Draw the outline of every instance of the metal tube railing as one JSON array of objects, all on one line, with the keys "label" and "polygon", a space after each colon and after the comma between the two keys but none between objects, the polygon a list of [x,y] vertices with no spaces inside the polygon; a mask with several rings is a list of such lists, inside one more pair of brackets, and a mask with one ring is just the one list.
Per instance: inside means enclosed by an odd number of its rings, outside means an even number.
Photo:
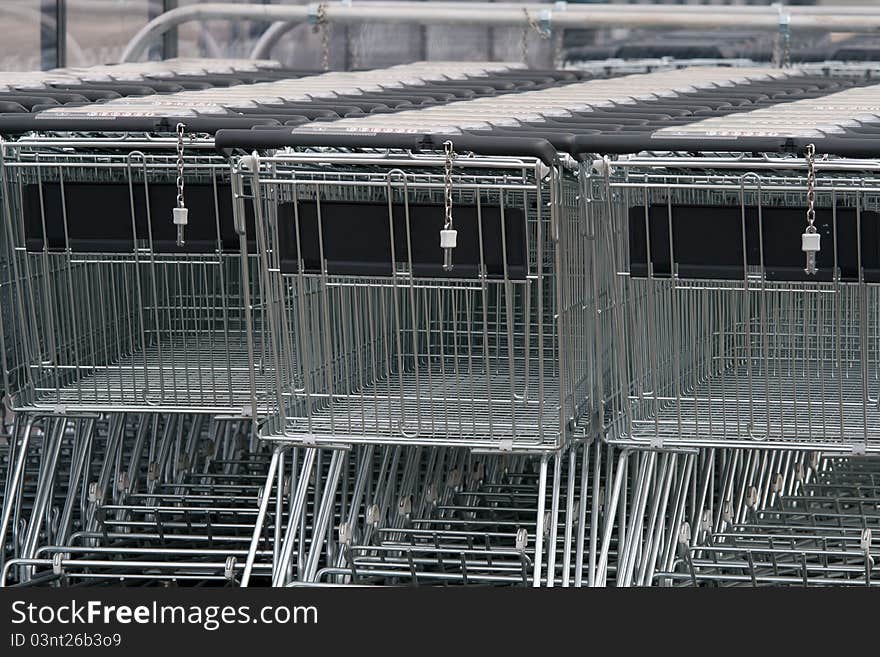
[{"label": "metal tube railing", "polygon": [[[522,27],[528,24],[527,15],[539,22],[544,30],[595,27],[733,28],[778,29],[784,16],[789,29],[818,29],[842,32],[870,32],[880,30],[880,7],[785,7],[737,7],[737,11],[721,12],[717,6],[595,5],[508,4],[496,3],[352,2],[303,5],[246,5],[222,3],[207,3],[177,8],[158,16],[141,29],[124,49],[121,62],[137,61],[154,40],[183,23],[200,20],[247,20],[296,24],[315,21],[319,13],[324,22],[345,25],[372,23],[427,25],[463,25],[493,27]],[[264,56],[272,46],[268,36],[258,51]],[[275,38],[284,31],[276,27],[271,36]]]}]

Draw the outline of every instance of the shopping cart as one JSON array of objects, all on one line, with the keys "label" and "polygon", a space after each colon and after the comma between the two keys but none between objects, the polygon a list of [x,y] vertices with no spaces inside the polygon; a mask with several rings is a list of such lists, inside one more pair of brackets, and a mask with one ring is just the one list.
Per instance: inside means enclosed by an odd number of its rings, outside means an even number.
[{"label": "shopping cart", "polygon": [[[51,580],[53,572],[40,572],[41,559],[80,554],[87,546],[93,562],[120,545],[103,529],[104,546],[93,544],[106,496],[121,504],[145,476],[152,489],[161,483],[183,483],[178,475],[196,466],[195,454],[180,452],[195,445],[196,426],[215,446],[229,444],[227,425],[244,420],[233,396],[250,375],[234,361],[248,358],[245,338],[237,324],[244,315],[232,305],[242,292],[239,250],[231,220],[228,162],[214,151],[208,135],[218,119],[183,118],[196,137],[170,119],[146,115],[64,117],[62,112],[45,121],[35,105],[32,112],[3,117],[2,168],[2,298],[10,310],[0,317],[5,344],[4,383],[11,418],[0,542],[0,560],[12,568],[12,581],[34,583]],[[163,83],[141,78],[136,85],[93,71],[20,81],[2,96],[56,105],[62,101],[102,100],[157,89],[181,89],[162,71],[142,65],[140,74],[161,73]],[[188,201],[196,219],[184,228],[173,220]],[[228,409],[229,417],[208,421],[204,413]],[[95,563],[80,577],[100,577]],[[91,542],[77,544],[85,530]],[[154,559],[170,559],[160,548]],[[131,504],[156,502],[135,497]],[[153,423],[154,428],[151,441],[145,428]],[[118,575],[132,572],[118,564]],[[154,548],[140,544],[143,555]],[[198,66],[178,73],[198,73]]]},{"label": "shopping cart", "polygon": [[[76,554],[78,531],[95,530],[95,517],[108,490],[117,499],[130,491],[129,483],[149,472],[153,482],[175,480],[180,452],[158,449],[144,450],[146,432],[131,426],[153,422],[182,427],[212,426],[211,439],[222,445],[224,421],[206,423],[203,415],[167,416],[161,413],[230,411],[230,417],[242,417],[233,395],[250,374],[234,362],[247,357],[247,345],[237,324],[244,315],[233,306],[242,289],[238,246],[231,222],[228,163],[212,149],[212,141],[176,130],[173,122],[135,117],[74,122],[58,117],[48,122],[35,115],[4,117],[2,132],[16,136],[2,142],[2,299],[9,309],[2,317],[5,401],[15,412],[8,441],[7,473],[0,538],[0,560],[10,567],[24,558],[29,565],[14,568],[14,581],[35,583],[46,579],[38,570],[43,551],[55,545]],[[27,91],[50,100],[120,95],[97,84],[79,81],[75,93],[49,85]],[[180,234],[173,218],[187,202],[186,185],[193,183],[190,210],[202,216]],[[210,127],[189,116],[187,123],[200,132]],[[22,90],[8,92],[20,98]]]},{"label": "shopping cart", "polygon": [[[467,584],[519,586],[579,586],[592,580],[600,525],[604,514],[600,481],[604,476],[603,446],[598,442],[574,445],[571,450],[536,457],[526,453],[498,454],[455,447],[364,444],[330,449],[277,444],[267,480],[241,584],[250,585],[252,576],[271,567],[274,586],[357,585],[432,585]],[[275,555],[260,556],[262,536],[274,533]]]},{"label": "shopping cart", "polygon": [[816,457],[812,467],[798,469],[795,490],[785,494],[778,490],[774,500],[763,509],[751,507],[742,518],[728,517],[721,527],[704,533],[689,544],[683,544],[669,570],[657,574],[658,582],[667,585],[722,586],[775,586],[784,585],[807,586],[877,586],[876,560],[878,549],[874,536],[877,530],[876,487],[877,461],[874,457],[862,459],[820,458]]},{"label": "shopping cart", "polygon": [[[238,236],[232,221],[228,164],[211,149],[212,142],[197,143],[180,133],[178,155],[173,139],[160,150],[139,149],[128,141],[102,141],[99,148],[88,148],[88,139],[49,142],[21,140],[3,143],[4,221],[14,249],[8,270],[17,282],[12,294],[16,311],[4,317],[4,333],[21,336],[22,351],[7,383],[13,407],[58,412],[178,412],[241,413],[249,395],[249,363],[260,354],[243,329],[246,316],[242,310],[253,284],[242,271]],[[190,219],[185,227],[173,217],[185,206]]]},{"label": "shopping cart", "polygon": [[[0,397],[3,401],[0,405],[2,416],[0,420],[0,436],[5,436],[8,430],[7,405],[6,390],[10,389],[10,377],[17,368],[15,355],[21,352],[21,339],[13,324],[0,320]],[[5,224],[0,224],[0,317],[12,317],[14,303],[13,288],[14,284],[11,265],[12,255],[11,246],[12,240],[7,237],[8,230]]]},{"label": "shopping cart", "polygon": [[[20,500],[9,519],[8,536],[16,548],[1,565],[0,585],[78,584],[92,582],[135,584],[152,582],[173,583],[233,583],[241,576],[253,529],[257,503],[269,458],[250,442],[248,421],[211,419],[202,414],[112,414],[92,418],[43,417],[28,419],[24,438],[36,444],[23,466],[30,476],[18,477],[18,490],[6,491]],[[265,538],[257,553],[261,557],[272,553]],[[269,575],[261,565],[256,566],[255,578]]]},{"label": "shopping cart", "polygon": [[[267,309],[265,330],[272,345],[278,377],[272,400],[277,414],[261,428],[262,437],[305,444],[367,443],[463,446],[497,450],[557,450],[573,437],[585,436],[591,419],[588,320],[592,305],[589,252],[580,241],[585,232],[577,202],[577,179],[561,167],[550,144],[536,139],[481,140],[462,136],[425,142],[411,137],[308,134],[262,130],[218,132],[218,146],[246,148],[292,145],[324,147],[321,152],[247,156],[239,160],[237,177],[254,201],[256,241]],[[485,147],[487,155],[457,156],[454,149],[477,151]],[[425,152],[419,156],[403,152],[414,147]],[[376,153],[372,149],[394,147],[391,153]]]},{"label": "shopping cart", "polygon": [[[804,468],[816,475],[815,454],[860,456],[876,451],[876,392],[874,333],[876,187],[875,130],[859,117],[877,88],[860,84],[825,95],[665,128],[661,124],[641,133],[581,138],[588,211],[598,229],[612,276],[602,282],[604,305],[596,331],[610,339],[604,436],[621,451],[609,484],[615,513],[606,522],[621,528],[615,561],[612,536],[605,530],[596,581],[620,585],[681,582],[798,584],[871,581],[871,545],[859,534],[874,522],[851,495],[804,494]],[[689,489],[689,511],[653,525],[657,506]],[[692,470],[671,479],[666,493],[656,474],[671,457],[695,460]],[[843,539],[826,526],[839,521],[850,528]],[[657,552],[652,545],[657,536],[665,537]],[[781,528],[790,522],[801,534]]]},{"label": "shopping cart", "polygon": [[816,473],[819,453],[800,450],[770,450],[735,448],[720,448],[656,450],[625,448],[616,452],[616,458],[612,459],[614,448],[609,445],[606,479],[607,512],[603,515],[604,528],[598,530],[602,539],[595,556],[595,575],[590,581],[597,586],[647,586],[667,582],[661,574],[673,571],[685,573],[683,556],[691,547],[704,545],[730,528],[777,506],[780,499],[794,495]]},{"label": "shopping cart", "polygon": [[[614,253],[619,277],[614,304],[614,335],[620,339],[614,374],[622,392],[612,405],[608,431],[610,440],[652,446],[748,446],[866,452],[875,450],[878,421],[874,308],[876,295],[874,255],[870,247],[877,214],[873,163],[815,163],[812,158],[763,158],[759,161],[724,158],[635,158],[614,165],[598,204],[608,227],[604,242]],[[807,274],[801,234],[822,235],[819,271]],[[858,166],[858,177],[847,169]]]},{"label": "shopping cart", "polygon": [[[549,143],[532,139],[482,140],[462,135],[446,138],[259,130],[218,132],[217,146],[253,152],[237,159],[242,193],[253,200],[268,339],[275,353],[279,381],[272,398],[276,411],[260,426],[260,437],[276,445],[276,465],[266,478],[267,491],[293,457],[298,487],[275,560],[273,584],[380,583],[580,584],[585,578],[585,522],[574,539],[574,514],[587,511],[589,490],[578,449],[589,440],[593,419],[590,366],[593,343],[587,331],[593,307],[588,275],[592,254],[578,239],[585,235],[577,200],[578,178],[561,165]],[[313,527],[304,526],[308,480],[321,495]],[[268,524],[271,499],[264,497],[257,525]],[[257,152],[282,145],[304,148],[265,156]],[[508,452],[516,470],[497,467]],[[562,531],[560,508],[569,520]]]}]

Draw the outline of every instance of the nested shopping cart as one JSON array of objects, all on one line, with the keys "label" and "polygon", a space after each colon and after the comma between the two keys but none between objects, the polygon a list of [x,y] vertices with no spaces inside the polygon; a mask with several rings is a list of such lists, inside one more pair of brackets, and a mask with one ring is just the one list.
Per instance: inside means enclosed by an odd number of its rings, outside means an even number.
[{"label": "nested shopping cart", "polygon": [[[9,377],[17,368],[16,363],[16,355],[21,351],[19,334],[14,324],[0,320],[0,394],[3,398],[4,405],[3,418],[0,422],[0,434],[4,433],[5,425],[5,392],[10,388]],[[11,265],[13,257],[12,242],[8,234],[9,230],[5,223],[0,222],[0,317],[9,317],[13,315],[14,302],[12,269]]]},{"label": "nested shopping cart", "polygon": [[[14,283],[5,296],[15,311],[3,315],[4,335],[18,336],[19,353],[6,378],[14,407],[62,411],[201,412],[238,414],[252,407],[250,362],[261,361],[258,330],[247,334],[245,321],[260,319],[243,311],[254,288],[241,261],[240,234],[234,225],[228,163],[212,149],[213,142],[182,135],[178,138],[146,140],[81,137],[23,139],[3,143],[3,214],[10,258],[7,271]],[[182,209],[189,215],[181,224]]]},{"label": "nested shopping cart", "polygon": [[[2,215],[8,248],[9,302],[14,310],[2,317],[4,335],[18,336],[4,377],[15,414],[0,536],[5,581],[37,583],[65,576],[80,579],[228,579],[234,576],[235,535],[247,546],[249,513],[257,494],[246,487],[250,470],[265,471],[260,454],[241,450],[250,442],[250,363],[259,357],[243,327],[245,298],[253,292],[232,218],[229,163],[213,149],[213,140],[182,133],[169,138],[167,125],[148,137],[129,134],[28,135],[2,143]],[[203,532],[217,537],[215,550],[205,550]],[[186,208],[186,225],[179,222],[181,208]]]},{"label": "nested shopping cart", "polygon": [[[39,115],[38,107],[111,98],[156,88],[179,88],[178,84],[145,80],[140,84],[83,82],[77,74],[54,79],[63,88],[32,83],[33,89],[5,89],[3,97],[27,103],[26,112],[3,116],[0,167],[2,312],[4,400],[13,410],[0,532],[2,584],[52,582],[60,578],[62,552],[79,579],[173,578],[223,577],[226,556],[234,553],[227,530],[226,551],[163,550],[147,543],[150,532],[134,539],[143,505],[176,507],[150,519],[166,546],[182,513],[191,532],[216,510],[187,510],[180,500],[200,497],[192,506],[210,504],[215,464],[224,463],[227,491],[250,462],[259,468],[259,454],[241,456],[242,426],[248,425],[231,396],[250,371],[236,375],[232,349],[223,350],[209,335],[239,336],[237,352],[246,351],[243,333],[236,327],[242,313],[222,304],[227,295],[241,294],[239,250],[231,220],[228,166],[205,136],[218,127],[189,113],[186,129],[154,113],[94,116]],[[168,348],[162,330],[182,336]],[[231,413],[226,420],[206,415],[221,408]],[[192,203],[187,211],[187,184],[193,183]],[[249,505],[244,495],[229,506]],[[180,222],[191,209],[194,221]]]},{"label": "nested shopping cart", "polygon": [[[573,439],[588,439],[593,422],[591,317],[594,310],[589,272],[594,257],[578,205],[578,172],[564,169],[549,143],[536,139],[343,133],[332,131],[220,131],[217,147],[252,152],[237,158],[234,187],[252,200],[267,340],[274,354],[277,386],[270,395],[276,410],[261,423],[260,436],[275,443],[275,457],[264,490],[277,492],[285,467],[299,483],[284,532],[275,531],[281,549],[274,562],[273,583],[549,583],[583,579],[584,522],[574,540],[572,515],[587,512],[587,476],[574,465]],[[499,452],[514,452],[523,471],[513,479],[497,470],[491,483],[461,472],[472,452],[488,473]],[[313,477],[322,494],[310,530],[307,523],[306,484]],[[263,496],[257,523],[269,525],[273,497]],[[256,528],[248,564],[259,564]],[[564,503],[569,524],[563,533],[559,514]],[[420,467],[428,467],[430,478],[420,485]],[[377,488],[372,499],[363,492],[372,480]],[[563,491],[563,469],[568,460],[567,492]],[[260,151],[295,146],[268,156]],[[328,537],[329,524],[338,516],[339,523]],[[469,482],[470,494],[454,479]]]},{"label": "nested shopping cart", "polygon": [[603,243],[614,258],[613,300],[610,304],[613,376],[619,394],[609,404],[607,435],[612,442],[651,446],[733,446],[818,449],[851,452],[876,451],[880,420],[877,337],[877,167],[873,162],[796,156],[734,157],[722,154],[697,159],[685,156],[639,157],[615,161],[605,174],[593,174],[596,195],[588,207],[604,230]]},{"label": "nested shopping cart", "polygon": [[[247,586],[259,572],[271,571],[273,586],[308,586],[317,584],[400,585],[472,584],[529,586],[578,585],[593,581],[602,505],[603,445],[598,440],[537,457],[533,452],[504,453],[458,447],[368,443],[342,447],[312,447],[276,442],[241,582]],[[275,554],[264,554],[262,540],[270,535]]]},{"label": "nested shopping cart", "polygon": [[748,491],[745,514],[727,514],[717,526],[705,528],[688,541],[681,540],[676,559],[656,575],[656,582],[662,585],[685,586],[878,586],[876,533],[878,528],[876,493],[878,465],[876,457],[851,458],[821,457],[814,453],[805,468],[803,462],[791,478],[795,485],[790,491],[776,485],[770,501],[762,506],[756,492]]},{"label": "nested shopping cart", "polygon": [[[599,283],[604,304],[595,330],[608,341],[609,370],[600,369],[606,397],[603,432],[607,442],[621,450],[610,487],[613,507],[606,523],[597,576],[598,582],[725,585],[871,583],[875,548],[867,532],[876,522],[861,493],[825,494],[806,484],[818,477],[819,453],[858,456],[877,451],[878,400],[876,316],[877,272],[877,186],[876,143],[869,128],[848,126],[847,107],[859,112],[872,88],[842,91],[834,100],[802,101],[738,116],[711,118],[694,127],[661,130],[638,136],[584,138],[585,207],[601,234],[600,241],[610,263]],[[661,507],[691,487],[690,512],[665,517],[664,531],[651,537]],[[693,468],[662,485],[671,457],[694,460]],[[612,559],[614,523],[619,527],[616,562]],[[596,153],[623,154],[618,157],[594,157]]]},{"label": "nested shopping cart", "polygon": [[277,376],[271,399],[277,414],[262,426],[263,437],[314,445],[363,442],[461,446],[497,450],[549,450],[585,434],[591,418],[590,330],[593,300],[589,277],[591,257],[577,194],[578,177],[562,168],[550,144],[537,139],[370,135],[259,130],[218,132],[217,147],[253,149],[289,146],[316,147],[310,152],[282,152],[274,156],[249,155],[238,159],[234,181],[253,199],[266,332]]}]

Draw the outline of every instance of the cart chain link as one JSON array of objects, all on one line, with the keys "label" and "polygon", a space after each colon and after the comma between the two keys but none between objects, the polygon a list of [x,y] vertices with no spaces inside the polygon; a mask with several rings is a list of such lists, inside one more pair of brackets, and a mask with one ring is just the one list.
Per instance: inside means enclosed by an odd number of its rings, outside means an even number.
[{"label": "cart chain link", "polygon": [[777,63],[779,68],[786,68],[790,67],[791,43],[790,16],[784,13],[780,10],[778,26],[776,51]]},{"label": "cart chain link", "polygon": [[791,60],[791,35],[790,30],[786,29],[783,41],[782,68],[789,68],[791,65],[790,58]]},{"label": "cart chain link", "polygon": [[563,58],[563,30],[559,30],[553,33],[553,41],[552,64],[554,68],[562,68],[564,63]]},{"label": "cart chain link", "polygon": [[539,23],[530,13],[527,8],[522,8],[526,23],[522,29],[521,40],[521,45],[522,63],[528,65],[529,54],[528,39],[529,33],[533,31],[538,34],[541,39],[549,39],[553,31],[543,29]]},{"label": "cart chain link", "polygon": [[188,209],[186,208],[184,194],[184,148],[185,124],[181,122],[176,124],[176,134],[177,138],[176,147],[176,166],[177,172],[176,185],[177,191],[176,206],[173,210],[173,221],[177,230],[177,237],[176,242],[178,247],[184,246],[184,229],[188,222]]},{"label": "cart chain link", "polygon": [[443,143],[445,157],[444,164],[444,226],[441,232],[441,248],[443,252],[443,261],[442,270],[449,271],[453,270],[452,254],[457,242],[457,232],[453,227],[452,204],[452,172],[453,162],[456,155],[454,150],[452,141],[446,139]]},{"label": "cart chain link", "polygon": [[817,273],[816,260],[816,254],[820,249],[820,235],[815,226],[815,187],[816,183],[815,170],[815,144],[807,144],[805,151],[805,156],[807,164],[807,207],[806,211],[807,227],[802,236],[802,249],[806,255],[805,273],[813,275]]},{"label": "cart chain link", "polygon": [[329,71],[329,23],[326,14],[326,4],[322,2],[317,7],[315,21],[312,29],[313,33],[321,33],[322,56],[321,65],[323,71]]}]

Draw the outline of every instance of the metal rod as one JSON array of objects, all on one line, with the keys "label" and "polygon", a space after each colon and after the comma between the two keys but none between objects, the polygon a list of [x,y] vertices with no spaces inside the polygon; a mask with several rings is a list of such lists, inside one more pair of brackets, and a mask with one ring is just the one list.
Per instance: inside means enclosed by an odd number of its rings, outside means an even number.
[{"label": "metal rod", "polygon": [[41,69],[48,70],[66,66],[66,40],[67,36],[66,19],[66,0],[41,0],[40,11],[41,23],[40,27],[41,57]]},{"label": "metal rod", "polygon": [[[684,12],[657,8],[623,9],[610,5],[597,10],[597,6],[567,7],[565,11],[552,12],[546,5],[509,5],[489,3],[470,3],[461,6],[419,2],[387,4],[364,2],[321,5],[326,22],[348,25],[368,22],[427,25],[478,25],[490,27],[523,27],[523,7],[542,13],[544,23],[558,29],[591,27],[760,28],[778,30],[779,15],[777,10],[724,12],[695,10]],[[152,20],[138,32],[125,48],[121,62],[137,61],[155,39],[181,24],[198,20],[242,20],[297,23],[310,21],[317,11],[316,5],[237,5],[225,3],[206,3],[174,9]],[[867,11],[857,14],[853,8],[832,14],[812,14],[790,9],[790,29],[822,29],[835,31],[870,32],[880,28],[880,13]],[[262,45],[257,54],[267,55],[266,45]]]}]

